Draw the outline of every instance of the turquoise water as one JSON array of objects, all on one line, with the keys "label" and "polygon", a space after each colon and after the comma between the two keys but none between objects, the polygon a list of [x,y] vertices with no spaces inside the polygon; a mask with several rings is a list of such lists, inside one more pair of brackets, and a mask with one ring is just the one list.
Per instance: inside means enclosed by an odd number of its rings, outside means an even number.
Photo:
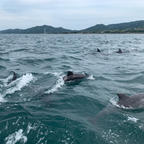
[{"label": "turquoise water", "polygon": [[[144,93],[144,35],[140,34],[100,34],[102,35],[92,34],[50,35],[43,34],[45,35],[0,35],[0,121],[0,144],[85,144],[144,144],[144,111],[133,111],[117,107],[117,93],[125,93],[131,95],[138,93]],[[80,81],[64,83],[62,78],[69,69],[77,73],[88,73],[89,77]],[[9,84],[7,82],[11,75],[10,71],[15,71],[18,76],[17,80]],[[122,54],[115,53],[119,47],[125,52]],[[97,48],[101,49],[101,53],[96,52]]]}]

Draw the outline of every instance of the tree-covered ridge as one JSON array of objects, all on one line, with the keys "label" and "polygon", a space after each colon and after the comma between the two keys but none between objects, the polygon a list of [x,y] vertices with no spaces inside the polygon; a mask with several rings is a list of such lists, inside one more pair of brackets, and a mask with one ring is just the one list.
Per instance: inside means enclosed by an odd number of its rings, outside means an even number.
[{"label": "tree-covered ridge", "polygon": [[19,34],[44,34],[42,33],[51,34],[59,34],[76,33],[144,33],[144,20],[140,20],[142,21],[136,21],[124,23],[114,24],[105,25],[103,24],[98,24],[94,26],[81,30],[71,30],[60,27],[57,28],[50,26],[45,25],[41,26],[36,26],[31,28],[25,29],[11,29],[0,31],[0,33],[5,34],[12,34],[10,33]]},{"label": "tree-covered ridge", "polygon": [[43,33],[48,34],[52,34],[65,33],[69,33],[73,31],[71,30],[65,29],[61,27],[56,28],[51,26],[44,25],[42,26],[36,26],[31,28],[25,29],[11,29],[0,31],[0,33],[7,34],[13,34],[11,33],[16,34],[45,34]]},{"label": "tree-covered ridge", "polygon": [[89,28],[82,30],[81,31],[81,32],[86,33],[133,33],[140,32],[144,32],[144,20],[140,21],[138,21],[123,23],[115,24],[105,25],[101,24],[93,26]]}]

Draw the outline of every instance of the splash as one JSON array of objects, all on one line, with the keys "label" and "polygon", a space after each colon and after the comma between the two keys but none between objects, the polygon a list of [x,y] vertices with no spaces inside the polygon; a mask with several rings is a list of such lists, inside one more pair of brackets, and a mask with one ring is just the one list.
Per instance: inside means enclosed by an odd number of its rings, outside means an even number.
[{"label": "splash", "polygon": [[2,97],[4,96],[0,94],[0,104],[2,102],[6,102],[6,100]]},{"label": "splash", "polygon": [[25,143],[27,142],[27,138],[28,137],[24,136],[23,131],[24,130],[20,129],[14,133],[9,135],[9,136],[5,138],[6,144],[15,144],[20,141],[24,141],[22,142]]},{"label": "splash", "polygon": [[54,74],[57,78],[58,76],[58,79],[55,85],[49,90],[44,93],[48,93],[47,94],[53,93],[63,86],[64,84],[63,75],[60,74],[62,73],[53,73],[53,76]]},{"label": "splash", "polygon": [[113,97],[111,100],[110,98],[110,103],[115,106],[117,107],[121,107],[117,104],[117,102]]},{"label": "splash", "polygon": [[9,81],[12,79],[13,75],[11,73],[7,78],[2,80],[4,84],[4,86],[7,86]]},{"label": "splash", "polygon": [[36,130],[37,126],[34,125],[33,127],[31,123],[28,123],[27,129],[27,133],[28,135],[31,130]]},{"label": "splash", "polygon": [[24,87],[28,85],[34,78],[32,74],[30,73],[28,73],[19,78],[10,85],[13,85],[13,87],[11,87],[8,89],[7,90],[5,94],[5,95],[8,94],[12,94],[17,91],[19,91]]},{"label": "splash", "polygon": [[111,99],[110,100],[111,104],[119,108],[126,109],[134,109],[131,107],[126,107],[122,105],[118,105],[117,101],[113,98]]},{"label": "splash", "polygon": [[46,72],[43,74],[47,74],[45,75],[50,74],[51,74],[57,77],[58,77],[63,73],[59,72],[61,73],[55,72]]},{"label": "splash", "polygon": [[87,79],[91,80],[95,80],[94,76],[93,75],[89,75]]},{"label": "splash", "polygon": [[111,130],[113,129],[110,129],[106,131],[103,131],[102,136],[106,141],[108,141],[109,144],[118,144],[118,138],[120,137],[119,134],[116,133]]},{"label": "splash", "polygon": [[137,118],[128,116],[128,121],[132,121],[136,123],[138,120]]}]

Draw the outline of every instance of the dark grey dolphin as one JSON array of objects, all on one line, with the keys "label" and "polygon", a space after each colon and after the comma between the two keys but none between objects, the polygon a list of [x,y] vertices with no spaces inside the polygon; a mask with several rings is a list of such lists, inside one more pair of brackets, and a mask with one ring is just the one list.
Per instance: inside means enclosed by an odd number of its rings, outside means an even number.
[{"label": "dark grey dolphin", "polygon": [[101,52],[102,51],[98,48],[97,47],[97,52]]},{"label": "dark grey dolphin", "polygon": [[120,54],[123,53],[121,49],[119,48],[117,52],[115,52]]},{"label": "dark grey dolphin", "polygon": [[138,94],[130,97],[124,94],[119,94],[121,93],[117,94],[119,98],[119,100],[117,104],[120,106],[124,106],[130,108],[135,108],[133,109],[138,108],[144,108],[144,94]]},{"label": "dark grey dolphin", "polygon": [[63,80],[66,81],[70,81],[75,80],[82,79],[88,76],[85,74],[75,74],[71,71],[68,71],[66,76],[63,77]]},{"label": "dark grey dolphin", "polygon": [[17,76],[15,72],[13,71],[11,71],[12,75],[12,77],[8,80],[7,84],[9,84],[17,79]]}]

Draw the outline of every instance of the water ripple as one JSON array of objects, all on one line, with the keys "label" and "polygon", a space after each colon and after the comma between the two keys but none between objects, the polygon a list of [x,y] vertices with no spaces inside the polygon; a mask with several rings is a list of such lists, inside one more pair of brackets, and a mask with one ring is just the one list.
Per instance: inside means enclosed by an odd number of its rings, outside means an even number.
[{"label": "water ripple", "polygon": [[[143,35],[135,34],[80,34],[58,35],[51,35],[41,34],[39,35],[0,35],[0,68],[1,72],[0,77],[0,127],[1,143],[33,143],[37,144],[46,143],[71,143],[76,144],[80,143],[85,144],[122,144],[130,144],[134,143],[138,144],[142,144],[144,135],[143,133],[144,125],[143,110],[136,112],[118,108],[109,101],[113,98],[117,99],[116,92],[131,94],[144,93],[144,68],[144,39]],[[80,81],[72,82],[65,84],[63,80],[63,77],[69,69],[77,73],[81,73],[85,72],[90,75],[87,79]],[[6,83],[9,71],[13,71],[17,72],[18,76],[17,80],[8,85]],[[118,55],[116,52],[120,47],[124,53]],[[101,53],[97,53],[97,48],[101,49]]]}]

